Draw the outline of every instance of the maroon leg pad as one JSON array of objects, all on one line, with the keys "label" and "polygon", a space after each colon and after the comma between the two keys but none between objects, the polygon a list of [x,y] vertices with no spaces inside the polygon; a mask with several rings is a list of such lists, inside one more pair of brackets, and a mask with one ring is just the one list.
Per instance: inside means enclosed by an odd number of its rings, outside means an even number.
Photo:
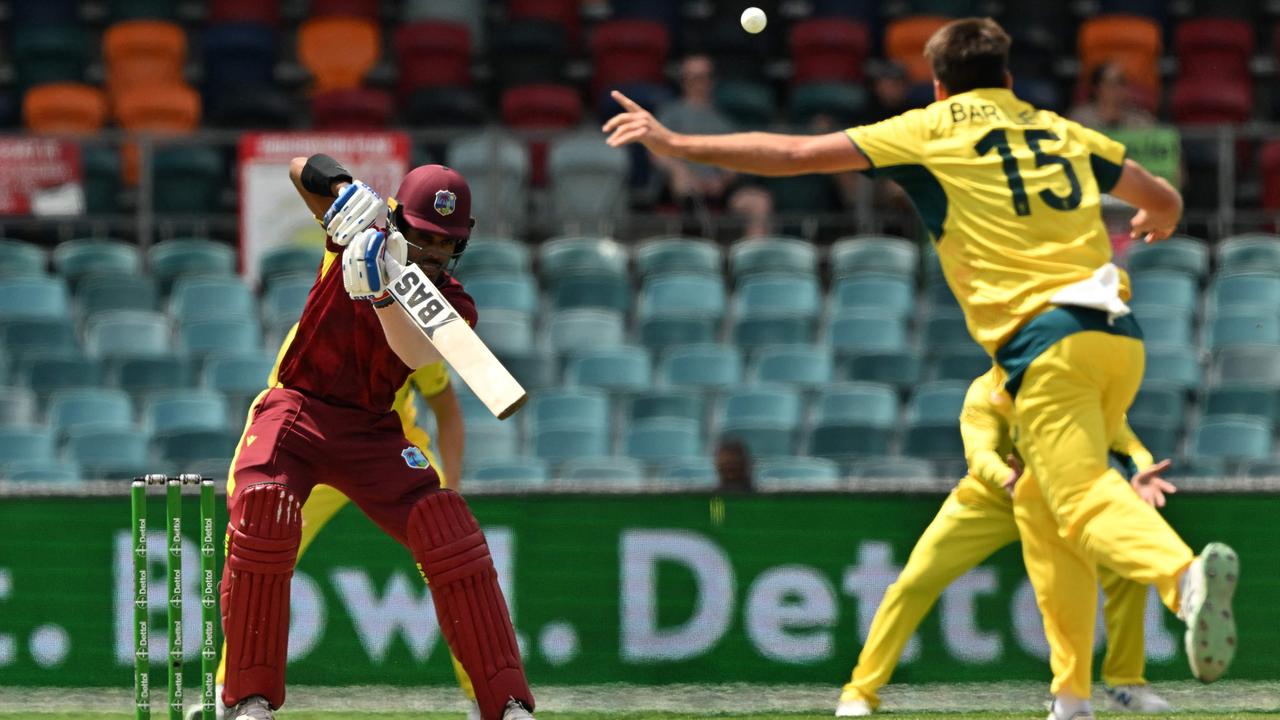
[{"label": "maroon leg pad", "polygon": [[452,490],[434,490],[420,499],[411,510],[408,525],[408,543],[422,573],[429,583],[438,619],[449,646],[472,680],[483,720],[500,720],[508,700],[514,698],[533,710],[534,699],[527,683],[509,614],[485,538],[465,501]]},{"label": "maroon leg pad", "polygon": [[284,703],[289,615],[290,584],[301,536],[301,506],[296,496],[286,486],[276,483],[261,483],[239,489],[231,506],[225,566],[221,589],[222,620],[226,643],[226,671],[223,701],[229,707],[250,696],[261,695],[276,709]]}]

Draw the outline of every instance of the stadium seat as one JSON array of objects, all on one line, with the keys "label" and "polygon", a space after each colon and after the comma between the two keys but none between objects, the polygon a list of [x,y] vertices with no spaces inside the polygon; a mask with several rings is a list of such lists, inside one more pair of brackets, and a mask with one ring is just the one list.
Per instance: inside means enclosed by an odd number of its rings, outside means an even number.
[{"label": "stadium seat", "polygon": [[789,40],[794,67],[792,81],[801,84],[818,81],[857,82],[863,79],[863,66],[870,48],[869,32],[866,25],[852,20],[826,17],[800,21],[792,25],[789,32]]},{"label": "stadium seat", "polygon": [[57,391],[50,396],[47,413],[49,427],[60,435],[81,427],[94,425],[119,429],[132,429],[134,425],[134,409],[129,395],[122,390],[103,388],[82,388]]},{"label": "stadium seat", "polygon": [[569,459],[562,465],[558,475],[559,479],[574,486],[587,486],[605,489],[620,489],[633,488],[644,485],[646,474],[643,464],[633,458],[613,456],[605,457],[582,457]]},{"label": "stadium seat", "polygon": [[602,391],[592,388],[554,388],[535,393],[531,399],[530,407],[527,413],[531,418],[534,431],[543,426],[564,427],[572,426],[604,429],[610,426],[611,414],[607,395]]},{"label": "stadium seat", "polygon": [[43,360],[51,356],[64,356],[79,352],[76,330],[69,316],[50,316],[52,317],[9,320],[0,321],[0,339],[5,350],[4,356],[18,369],[29,367],[37,359]]},{"label": "stadium seat", "polygon": [[714,344],[698,344],[673,347],[667,351],[660,362],[659,377],[667,386],[695,388],[711,391],[728,389],[741,383],[743,375],[742,358],[735,346]]},{"label": "stadium seat", "polygon": [[153,441],[161,461],[180,468],[190,467],[203,461],[217,461],[224,467],[229,466],[240,439],[240,431],[225,429],[196,429],[178,430],[154,437]]},{"label": "stadium seat", "polygon": [[773,124],[778,114],[778,101],[771,87],[767,84],[759,81],[746,79],[730,79],[715,83],[714,100],[716,106],[741,131],[766,130]]},{"label": "stadium seat", "polygon": [[144,425],[152,435],[157,436],[188,430],[229,430],[233,426],[229,419],[227,404],[220,392],[190,388],[181,390],[154,394],[148,399],[144,412]]},{"label": "stadium seat", "polygon": [[[512,355],[528,355],[534,348],[534,328],[533,318],[527,314],[510,311],[495,311],[487,311],[475,328],[478,335],[495,354],[501,357]],[[597,312],[595,311],[573,311],[577,312]]]},{"label": "stadium seat", "polygon": [[1206,416],[1235,415],[1259,417],[1270,425],[1275,425],[1280,419],[1280,387],[1246,381],[1214,386],[1209,388],[1204,397],[1204,412]]},{"label": "stadium seat", "polygon": [[147,253],[149,270],[166,294],[173,285],[174,280],[183,275],[234,275],[236,271],[236,250],[227,244],[213,240],[201,238],[176,238],[159,242],[152,246]]},{"label": "stadium seat", "polygon": [[313,16],[342,16],[366,18],[377,21],[379,17],[381,3],[377,0],[311,0],[309,13]]},{"label": "stadium seat", "polygon": [[105,429],[91,425],[70,429],[66,444],[66,458],[80,464],[87,479],[108,479],[125,478],[144,473],[150,462],[148,443],[150,438],[136,428],[122,429]]},{"label": "stadium seat", "polygon": [[577,457],[593,457],[607,455],[609,450],[609,440],[606,426],[587,427],[576,424],[569,426],[547,425],[534,428],[532,442],[534,455],[540,458],[554,463],[561,462]]},{"label": "stadium seat", "polygon": [[13,0],[9,5],[10,15],[8,19],[12,27],[26,31],[35,27],[64,25],[70,18],[76,18],[79,10],[78,0]]},{"label": "stadium seat", "polygon": [[54,248],[52,257],[55,271],[73,285],[82,277],[91,273],[137,274],[142,270],[141,256],[137,246],[113,240],[90,238],[62,242]]},{"label": "stadium seat", "polygon": [[772,275],[761,274],[749,276],[740,283],[733,299],[735,315],[733,326],[733,336],[736,342],[745,348],[756,347],[769,344],[808,343],[813,341],[821,303],[816,278],[784,274]]},{"label": "stadium seat", "polygon": [[883,274],[862,274],[851,277],[846,277],[835,282],[831,300],[835,312],[850,310],[875,310],[903,319],[911,317],[915,308],[915,286],[910,276],[899,276]]},{"label": "stadium seat", "polygon": [[649,353],[645,348],[625,345],[614,349],[586,349],[575,353],[568,363],[565,372],[565,384],[572,387],[595,387],[611,393],[638,393],[647,390],[652,384],[652,361]]},{"label": "stadium seat", "polygon": [[1231,237],[1223,240],[1215,248],[1215,258],[1219,274],[1260,272],[1275,275],[1280,273],[1280,235],[1260,233],[1251,233]]},{"label": "stadium seat", "polygon": [[1206,323],[1206,345],[1212,352],[1237,345],[1280,344],[1280,316],[1275,309],[1243,308],[1236,310],[1220,311]]},{"label": "stadium seat", "polygon": [[670,345],[702,341],[708,342],[716,339],[717,329],[725,313],[725,291],[722,279],[714,275],[674,273],[662,275],[648,280],[641,289],[637,315],[640,339],[648,346],[657,348]]},{"label": "stadium seat", "polygon": [[1176,28],[1174,38],[1174,51],[1179,60],[1179,73],[1185,77],[1202,75],[1218,78],[1240,79],[1247,78],[1250,72],[1249,67],[1255,48],[1254,28],[1244,20],[1219,17],[1193,17],[1181,21]]},{"label": "stadium seat", "polygon": [[927,375],[934,380],[944,380],[971,381],[992,368],[992,358],[975,343],[969,342],[957,345],[946,345],[930,347],[930,357]]},{"label": "stadium seat", "polygon": [[394,112],[394,103],[391,95],[378,89],[353,87],[332,89],[313,95],[311,99],[311,111],[313,126],[318,129],[329,130],[365,130],[386,128]]},{"label": "stadium seat", "polygon": [[795,454],[797,427],[775,418],[744,418],[727,420],[719,429],[719,437],[737,440],[745,445],[753,458],[768,458],[789,456]]},{"label": "stadium seat", "polygon": [[221,353],[250,351],[260,349],[262,341],[262,333],[256,314],[249,317],[230,317],[218,319],[196,320],[180,319],[178,327],[179,347],[189,354],[198,357]]},{"label": "stadium seat", "polygon": [[760,348],[756,353],[747,380],[758,383],[780,383],[794,386],[802,390],[819,390],[833,381],[833,362],[830,348],[817,345],[779,345]]},{"label": "stadium seat", "polygon": [[838,461],[858,456],[876,456],[888,454],[898,420],[898,402],[896,390],[886,384],[854,382],[834,385],[821,392],[816,404],[814,424],[809,440],[809,454]]},{"label": "stadium seat", "polygon": [[703,453],[702,436],[698,424],[692,421],[667,418],[654,418],[634,422],[626,429],[624,443],[626,455],[650,464],[657,464],[698,457]]},{"label": "stadium seat", "polygon": [[262,305],[262,319],[269,336],[283,338],[289,330],[300,318],[314,283],[313,277],[309,275],[296,275],[277,279],[264,295]]},{"label": "stadium seat", "polygon": [[[557,23],[537,20],[514,20],[496,26],[492,38],[491,62],[496,83],[499,87],[508,88],[533,84],[539,85],[560,83],[563,78],[566,60],[569,54],[569,38],[566,29]],[[578,111],[581,112],[581,102],[578,98]]]},{"label": "stadium seat", "polygon": [[1178,457],[1181,431],[1183,419],[1178,417],[1175,422],[1165,419],[1154,418],[1148,415],[1129,417],[1129,424],[1135,433],[1152,454],[1154,458],[1161,459]]},{"label": "stadium seat", "polygon": [[836,280],[866,273],[898,276],[913,282],[919,262],[919,250],[915,243],[903,238],[884,236],[853,236],[839,239],[833,243],[830,253],[831,276]]},{"label": "stadium seat", "polygon": [[34,423],[36,416],[36,394],[31,388],[20,386],[5,386],[0,388],[0,427],[24,426]]},{"label": "stadium seat", "polygon": [[1184,388],[1178,384],[1160,380],[1144,380],[1127,413],[1130,420],[1140,419],[1149,423],[1181,424],[1186,415],[1187,396]]},{"label": "stadium seat", "polygon": [[924,459],[909,457],[882,457],[862,459],[852,462],[848,465],[847,474],[852,477],[859,478],[916,480],[933,478],[935,474],[932,464]]},{"label": "stadium seat", "polygon": [[659,237],[644,240],[635,248],[635,259],[636,271],[641,280],[676,274],[697,274],[720,275],[724,260],[720,247],[712,242],[698,238],[678,237]]},{"label": "stadium seat", "polygon": [[209,214],[219,210],[219,194],[225,183],[221,154],[217,149],[209,147],[160,147],[155,150],[153,160],[153,205],[156,212],[163,214]]},{"label": "stadium seat", "polygon": [[467,441],[464,453],[464,467],[473,467],[488,462],[511,460],[519,456],[520,441],[517,425],[507,422],[472,422],[468,417]]},{"label": "stadium seat", "polygon": [[55,278],[32,276],[0,277],[0,321],[29,320],[58,320],[68,318],[70,313],[70,303],[66,283],[60,278]]},{"label": "stadium seat", "polygon": [[918,83],[930,82],[932,78],[932,69],[923,54],[924,45],[934,33],[950,20],[945,17],[924,15],[903,17],[890,22],[886,27],[884,38],[884,53],[888,58],[897,62],[906,68],[912,81]]},{"label": "stadium seat", "polygon": [[861,85],[853,82],[814,82],[795,87],[791,95],[788,113],[789,121],[795,126],[807,126],[820,116],[828,117],[838,126],[844,127],[859,123],[864,120],[869,107],[869,98],[867,90]]},{"label": "stadium seat", "polygon": [[460,23],[423,21],[405,24],[396,29],[393,41],[396,64],[400,71],[399,84],[400,100],[406,100],[415,91],[425,88],[452,87],[466,87],[471,85],[471,37],[466,26]]},{"label": "stadium seat", "polygon": [[1280,363],[1276,363],[1280,355],[1280,345],[1238,345],[1220,350],[1214,357],[1213,381],[1217,383],[1248,382],[1262,383],[1269,386],[1280,387]]},{"label": "stadium seat", "polygon": [[728,257],[730,274],[735,283],[750,274],[763,273],[789,273],[799,275],[815,276],[817,268],[817,252],[812,244],[796,238],[781,237],[747,239],[737,242],[731,246]]},{"label": "stadium seat", "polygon": [[849,355],[867,352],[907,350],[906,327],[901,319],[885,316],[881,313],[863,311],[838,313],[834,314],[827,328],[826,339],[837,355]]},{"label": "stadium seat", "polygon": [[323,256],[323,248],[318,246],[305,246],[293,244],[284,244],[264,250],[258,261],[258,277],[269,288],[273,279],[298,273],[305,273],[313,278],[317,276]]},{"label": "stadium seat", "polygon": [[274,24],[243,22],[216,22],[206,26],[200,36],[200,44],[203,63],[202,89],[206,106],[216,107],[225,97],[245,88],[259,88],[273,85],[278,43]]},{"label": "stadium seat", "polygon": [[624,318],[620,313],[597,309],[567,309],[553,312],[544,331],[552,349],[563,355],[570,355],[580,350],[615,347],[624,343],[625,333]]},{"label": "stadium seat", "polygon": [[180,319],[183,323],[208,319],[248,318],[258,316],[256,298],[248,287],[235,275],[223,277],[213,277],[199,276],[181,279],[174,286],[169,299],[169,312],[172,317]]},{"label": "stadium seat", "polygon": [[468,179],[472,192],[473,207],[486,209],[486,225],[500,232],[524,228],[527,200],[527,184],[531,172],[528,153],[522,143],[504,132],[491,130],[461,137],[450,142],[446,150],[446,158],[449,165],[455,168]]},{"label": "stadium seat", "polygon": [[259,0],[211,0],[209,10],[209,23],[252,23],[264,25],[274,28],[278,26],[280,19],[280,9],[277,2],[263,2]]},{"label": "stadium seat", "polygon": [[86,320],[85,345],[87,351],[98,358],[111,359],[130,357],[163,355],[168,352],[171,346],[169,325],[163,315],[154,312],[123,310],[95,313]]},{"label": "stadium seat", "polygon": [[1098,65],[1109,62],[1121,65],[1139,103],[1150,109],[1154,109],[1159,90],[1159,77],[1158,62],[1162,47],[1160,26],[1151,19],[1123,14],[1092,16],[1081,23],[1077,38],[1078,53],[1081,61],[1079,94],[1086,91],[1084,82]]},{"label": "stadium seat", "polygon": [[27,427],[0,427],[0,468],[6,468],[12,463],[54,460],[55,439],[51,429],[41,426],[29,426]]},{"label": "stadium seat", "polygon": [[536,283],[531,276],[518,274],[504,275],[491,274],[468,279],[465,284],[465,288],[475,301],[478,309],[482,312],[489,310],[506,310],[532,314],[538,312],[538,299]]},{"label": "stadium seat", "polygon": [[580,224],[609,225],[619,214],[625,214],[627,205],[626,195],[628,168],[627,155],[605,145],[596,132],[583,132],[559,136],[551,142],[548,158],[548,167],[552,204],[560,222],[575,222]]},{"label": "stadium seat", "polygon": [[674,390],[672,391],[650,391],[636,396],[630,402],[628,414],[631,422],[656,418],[668,418],[689,420],[701,425],[706,415],[706,404],[703,395]]},{"label": "stadium seat", "polygon": [[108,214],[117,212],[119,208],[120,187],[123,170],[120,153],[114,147],[87,143],[82,146],[83,183],[86,212]]},{"label": "stadium seat", "polygon": [[87,317],[93,313],[112,310],[135,310],[154,311],[158,309],[159,295],[155,280],[151,276],[136,275],[94,274],[85,277],[79,284],[76,294],[76,300],[81,317]]},{"label": "stadium seat", "polygon": [[24,384],[36,392],[38,397],[44,398],[61,389],[84,387],[97,387],[102,381],[102,369],[96,360],[81,355],[78,351],[59,354],[39,355],[39,362],[32,363],[21,372]]},{"label": "stadium seat", "polygon": [[1274,140],[1264,144],[1260,153],[1259,163],[1262,177],[1262,193],[1261,204],[1263,209],[1272,213],[1280,211],[1280,140]]},{"label": "stadium seat", "polygon": [[16,75],[17,86],[22,89],[53,83],[78,83],[83,82],[91,48],[85,33],[75,23],[60,23],[55,25],[26,28],[12,34],[11,57]]},{"label": "stadium seat", "polygon": [[1193,455],[1201,457],[1220,458],[1228,460],[1262,460],[1270,457],[1272,426],[1253,416],[1203,416],[1192,434],[1191,449]]},{"label": "stadium seat", "polygon": [[787,457],[763,460],[755,465],[756,484],[762,489],[783,490],[795,488],[816,489],[835,489],[840,483],[841,474],[838,465],[829,459],[813,457]]},{"label": "stadium seat", "polygon": [[904,455],[934,459],[964,457],[964,450],[959,431],[958,419],[969,382],[943,381],[928,383],[920,386],[910,399],[907,412],[907,424],[904,445]]},{"label": "stadium seat", "polygon": [[0,464],[0,471],[7,480],[16,482],[71,483],[81,480],[83,473],[78,464],[73,462],[52,460],[38,460],[36,461],[20,461],[7,464]]},{"label": "stadium seat", "polygon": [[1150,347],[1170,346],[1175,347],[1188,346],[1192,340],[1192,328],[1194,317],[1190,311],[1167,305],[1153,305],[1149,306],[1140,306],[1133,314],[1143,332],[1144,343]]},{"label": "stadium seat", "polygon": [[570,272],[553,274],[549,280],[551,304],[554,309],[581,308],[598,308],[626,312],[630,304],[631,290],[627,276],[616,277],[612,276]]},{"label": "stadium seat", "polygon": [[485,11],[486,3],[482,0],[406,0],[403,9],[404,19],[411,22],[426,20],[457,22],[466,25],[469,30],[473,46],[478,50],[486,48],[485,21]]},{"label": "stadium seat", "polygon": [[724,397],[721,404],[718,422],[722,424],[744,419],[776,419],[795,429],[801,422],[803,407],[800,397],[796,391],[782,386],[756,386],[731,392]]},{"label": "stadium seat", "polygon": [[[529,247],[525,243],[507,238],[473,235],[458,263],[457,270],[458,277],[473,278],[488,274],[502,276],[529,275],[531,264]],[[469,281],[466,288],[470,289]]]},{"label": "stadium seat", "polygon": [[127,89],[159,85],[180,84],[183,80],[183,69],[187,53],[187,39],[182,27],[176,23],[158,19],[134,19],[115,23],[107,27],[102,38],[102,50],[107,72],[107,85],[112,95],[116,95]]},{"label": "stadium seat", "polygon": [[18,240],[12,240],[0,238],[0,278],[11,276],[32,275],[44,276],[47,272],[48,256],[43,249],[34,244]]},{"label": "stadium seat", "polygon": [[466,475],[466,479],[484,485],[492,483],[515,486],[529,487],[545,485],[550,480],[550,474],[545,461],[532,457],[519,457],[508,460],[494,460],[469,466]]},{"label": "stadium seat", "polygon": [[1252,87],[1248,79],[1231,80],[1215,75],[1178,78],[1174,85],[1170,103],[1172,117],[1179,124],[1238,124],[1248,121],[1253,114],[1254,104]]},{"label": "stadium seat", "polygon": [[176,19],[176,13],[177,9],[171,0],[110,0],[107,4],[107,14],[109,19],[114,22],[137,19]]},{"label": "stadium seat", "polygon": [[719,484],[716,469],[711,459],[704,457],[692,457],[676,460],[662,462],[658,470],[657,475],[659,482],[667,488],[692,491],[713,489]]},{"label": "stadium seat", "polygon": [[1188,274],[1199,280],[1204,278],[1209,268],[1209,249],[1204,241],[1186,236],[1175,236],[1165,241],[1153,244],[1133,243],[1130,247],[1127,257],[1127,267],[1132,274],[1157,269],[1169,270]]},{"label": "stadium seat", "polygon": [[922,330],[921,341],[926,349],[932,351],[944,347],[953,347],[971,342],[970,336],[963,314],[948,310],[931,310],[922,318]]},{"label": "stadium seat", "polygon": [[578,39],[580,3],[575,0],[510,0],[507,4],[507,16],[513,20],[551,22],[563,28],[572,44],[576,44]]},{"label": "stadium seat", "polygon": [[204,368],[203,386],[226,395],[256,395],[268,386],[268,379],[275,362],[274,355],[265,352],[249,353],[236,352],[218,355],[209,359]]},{"label": "stadium seat", "polygon": [[360,87],[365,76],[374,66],[380,56],[381,40],[378,24],[374,20],[355,17],[311,17],[300,22],[297,33],[297,58],[313,77],[312,91],[317,94],[331,90],[349,89]]},{"label": "stadium seat", "polygon": [[1149,342],[1145,343],[1146,354],[1145,379],[1151,381],[1163,381],[1171,383],[1187,392],[1192,392],[1199,388],[1202,381],[1200,364],[1195,349],[1185,346],[1154,346]]},{"label": "stadium seat", "polygon": [[[199,125],[202,112],[201,98],[194,89],[181,83],[165,84],[130,85],[113,94],[113,111],[118,125],[123,129],[137,133],[169,134],[190,132]],[[121,173],[126,184],[134,185],[139,182],[141,169],[140,150],[137,144],[131,141],[124,145],[121,151]]]},{"label": "stadium seat", "polygon": [[26,91],[23,98],[23,116],[25,126],[32,132],[54,134],[91,134],[102,129],[108,117],[108,108],[106,98],[102,91],[92,86],[74,82],[57,82],[33,86]]},{"label": "stadium seat", "polygon": [[1258,272],[1223,274],[1218,274],[1210,284],[1206,296],[1206,312],[1211,317],[1220,313],[1233,313],[1237,311],[1255,310],[1263,314],[1280,312],[1280,265],[1271,272]]},{"label": "stadium seat", "polygon": [[404,101],[402,107],[404,121],[412,126],[457,128],[484,126],[489,123],[489,109],[478,91],[470,87],[432,87],[414,91]]},{"label": "stadium seat", "polygon": [[1199,289],[1195,278],[1184,273],[1160,270],[1132,274],[1131,279],[1132,296],[1128,304],[1140,318],[1144,309],[1153,306],[1166,306],[1175,308],[1190,316],[1195,315],[1199,302]]},{"label": "stadium seat", "polygon": [[558,274],[580,274],[601,275],[618,278],[626,278],[628,257],[626,248],[612,239],[594,236],[569,236],[550,239],[539,247],[540,272],[545,282],[552,283]]},{"label": "stadium seat", "polygon": [[165,353],[156,355],[122,357],[113,359],[108,365],[109,382],[137,397],[144,397],[156,392],[191,387],[194,377],[190,359],[187,355],[179,353]]},{"label": "stadium seat", "polygon": [[619,84],[638,81],[659,83],[664,80],[664,66],[669,54],[670,40],[667,28],[657,22],[635,19],[606,21],[595,25],[590,40],[590,52],[594,69],[592,84],[594,95]]}]

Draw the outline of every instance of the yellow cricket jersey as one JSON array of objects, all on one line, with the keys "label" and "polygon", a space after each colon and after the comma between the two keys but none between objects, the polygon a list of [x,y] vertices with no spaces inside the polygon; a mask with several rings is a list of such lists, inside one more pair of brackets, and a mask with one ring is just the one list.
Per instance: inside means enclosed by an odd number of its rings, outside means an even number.
[{"label": "yellow cricket jersey", "polygon": [[[413,396],[414,388],[425,398],[433,398],[448,387],[450,380],[449,374],[443,361],[424,366],[413,372],[397,393],[392,408],[400,414],[402,424],[406,431],[416,426],[417,409]],[[427,438],[426,433],[421,433],[422,437]]]},{"label": "yellow cricket jersey", "polygon": [[[1100,215],[1100,197],[1118,182],[1126,152],[1123,145],[1097,132],[1018,99],[1009,89],[985,88],[963,93],[875,124],[848,129],[846,133],[873,165],[869,173],[894,180],[906,190],[936,244],[944,275],[963,310],[972,336],[992,355],[1027,321],[1044,310],[1057,290],[1086,278],[1112,259],[1110,241]],[[1128,299],[1128,278],[1122,277],[1122,297]]]}]

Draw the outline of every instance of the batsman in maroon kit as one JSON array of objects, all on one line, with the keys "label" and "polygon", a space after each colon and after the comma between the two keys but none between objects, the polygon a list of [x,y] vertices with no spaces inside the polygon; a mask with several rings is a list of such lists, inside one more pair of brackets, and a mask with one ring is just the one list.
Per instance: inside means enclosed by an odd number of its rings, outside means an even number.
[{"label": "batsman in maroon kit", "polygon": [[[290,178],[327,233],[325,257],[294,335],[285,342],[269,387],[256,401],[234,459],[228,483],[229,522],[221,593],[227,669],[223,700],[233,720],[269,720],[284,701],[290,582],[301,537],[301,506],[317,483],[331,485],[347,495],[364,513],[411,552],[430,589],[443,635],[471,678],[483,720],[532,719],[534,699],[527,683],[510,619],[484,535],[463,498],[441,486],[438,476],[404,434],[393,400],[412,370],[441,358],[385,289],[407,263],[419,264],[470,325],[477,321],[476,305],[447,270],[465,248],[473,223],[467,180],[450,167],[423,165],[410,172],[387,204],[328,155],[317,155],[291,163]],[[373,227],[389,207],[386,229]]]}]

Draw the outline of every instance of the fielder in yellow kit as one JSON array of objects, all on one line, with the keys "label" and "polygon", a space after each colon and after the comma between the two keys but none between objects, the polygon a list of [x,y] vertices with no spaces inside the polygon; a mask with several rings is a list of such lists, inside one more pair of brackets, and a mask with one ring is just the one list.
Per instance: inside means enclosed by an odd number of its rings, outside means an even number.
[{"label": "fielder in yellow kit", "polygon": [[[1035,478],[1039,493],[1027,493],[1059,531],[1042,549],[1051,561],[1027,569],[1040,601],[1047,634],[1088,640],[1053,661],[1056,676],[1065,663],[1090,663],[1096,569],[1099,563],[1136,582],[1155,585],[1166,605],[1188,624],[1184,639],[1193,676],[1207,682],[1222,676],[1235,654],[1236,630],[1230,606],[1239,571],[1236,553],[1221,543],[1211,543],[1196,557],[1155,510],[1138,499],[1121,476],[1107,465],[1107,451],[1140,384],[1145,361],[1140,328],[1128,311],[1128,278],[1111,263],[1111,243],[1099,213],[1103,192],[1139,208],[1131,222],[1132,235],[1153,242],[1170,237],[1182,214],[1178,192],[1125,155],[1125,147],[1094,131],[1017,99],[1008,68],[1009,36],[991,19],[968,18],[947,23],[924,47],[934,75],[935,103],[872,125],[816,136],[751,133],[692,135],[673,133],[623,93],[612,93],[625,110],[603,125],[610,147],[641,143],[653,153],[765,176],[864,171],[893,179],[907,191],[937,248],[945,279],[963,309],[971,335],[998,363],[1013,403],[1014,440]],[[1056,685],[1052,718],[1093,718],[1086,687]]]},{"label": "fielder in yellow kit", "polygon": [[[999,390],[1000,378],[993,369],[973,381],[966,394],[959,422],[969,469],[915,545],[898,579],[888,588],[876,612],[850,681],[844,686],[836,713],[838,717],[868,716],[879,706],[878,689],[888,682],[907,641],[947,585],[1003,547],[1020,539],[1011,495],[1015,484],[1034,484],[1017,464],[1007,415],[993,401],[993,394]],[[1115,709],[1148,712],[1169,711],[1170,705],[1147,687],[1143,675],[1145,656],[1143,624],[1147,588],[1103,569],[1099,572],[1105,594],[1104,617],[1108,640],[1102,675]],[[1127,464],[1133,473],[1132,487],[1151,504],[1164,505],[1163,493],[1174,489],[1158,475],[1169,466],[1167,461],[1157,464],[1126,423],[1112,445],[1112,453]]]},{"label": "fielder in yellow kit", "polygon": [[[400,417],[405,437],[421,450],[430,464],[440,475],[443,486],[458,490],[464,442],[463,418],[445,366],[443,362],[425,366],[413,372],[395,397],[394,408]],[[320,484],[315,487],[302,508],[302,528],[298,554],[299,559],[330,519],[349,502],[347,497],[331,486]],[[415,395],[419,395],[426,400],[436,419],[443,465],[437,459],[431,448],[431,438],[418,423]],[[470,679],[457,659],[451,655],[452,665],[460,687],[473,706],[468,717],[479,717],[475,706],[475,694]],[[217,684],[221,687],[225,670],[225,645],[217,669]],[[292,330],[282,345],[281,356],[292,337]],[[267,387],[276,386],[274,368]]]}]

